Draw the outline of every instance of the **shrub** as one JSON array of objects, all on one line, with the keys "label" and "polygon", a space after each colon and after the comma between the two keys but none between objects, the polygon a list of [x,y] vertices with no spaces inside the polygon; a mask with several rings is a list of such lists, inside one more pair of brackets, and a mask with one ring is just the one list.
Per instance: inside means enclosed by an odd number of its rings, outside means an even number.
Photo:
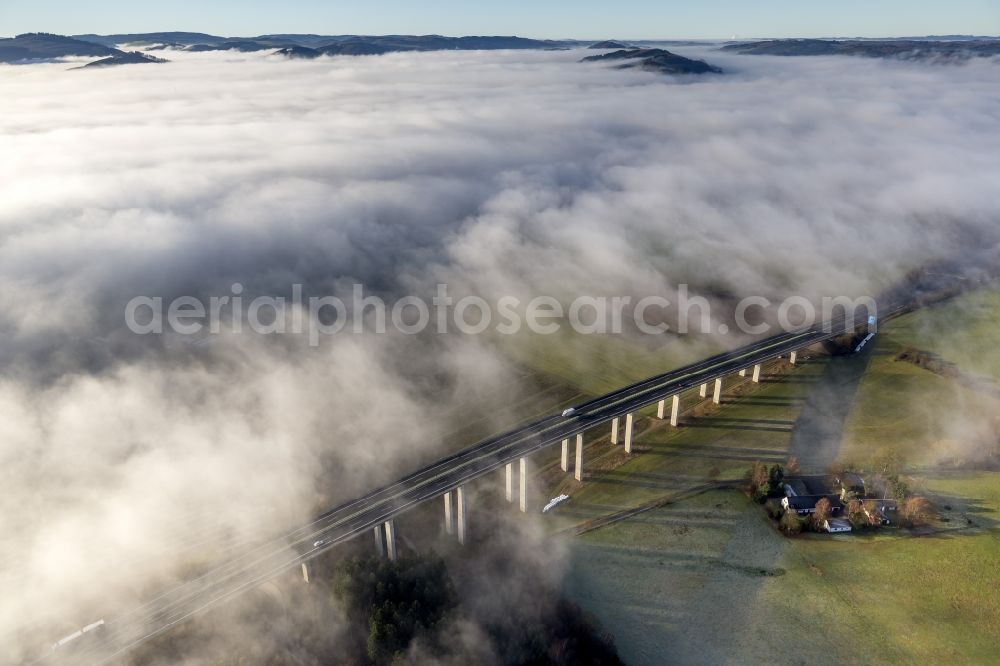
[{"label": "shrub", "polygon": [[755,461],[751,466],[748,475],[751,493],[755,491],[762,485],[768,482],[768,473],[765,465],[759,461]]},{"label": "shrub", "polygon": [[798,534],[802,531],[805,521],[792,511],[786,511],[779,522],[779,526],[783,533],[788,536],[793,536]]},{"label": "shrub", "polygon": [[900,519],[903,524],[912,527],[926,525],[933,521],[935,513],[932,505],[926,498],[919,496],[914,496],[907,499],[899,508]]},{"label": "shrub", "polygon": [[771,498],[765,504],[769,517],[775,520],[779,520],[785,512],[785,509],[781,506],[780,501]]}]

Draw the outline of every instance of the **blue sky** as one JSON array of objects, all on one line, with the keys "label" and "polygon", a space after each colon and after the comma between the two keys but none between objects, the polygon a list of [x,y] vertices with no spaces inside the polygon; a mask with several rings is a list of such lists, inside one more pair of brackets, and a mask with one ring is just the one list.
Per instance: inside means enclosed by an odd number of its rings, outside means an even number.
[{"label": "blue sky", "polygon": [[0,0],[0,34],[9,35],[29,31],[47,31],[65,34],[185,30],[244,36],[282,32],[390,34],[516,34],[525,36],[559,38],[708,38],[786,36],[890,36],[936,34],[1000,34],[1000,0],[837,0],[603,0],[556,1],[552,0],[375,0],[342,2],[334,0],[292,0],[263,2],[256,0],[166,0],[158,2],[119,0],[83,2],[79,0]]}]

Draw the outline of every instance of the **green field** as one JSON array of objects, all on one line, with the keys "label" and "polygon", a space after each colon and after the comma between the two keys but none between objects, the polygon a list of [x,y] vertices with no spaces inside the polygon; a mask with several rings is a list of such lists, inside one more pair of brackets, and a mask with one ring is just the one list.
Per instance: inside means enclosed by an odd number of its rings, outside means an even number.
[{"label": "green field", "polygon": [[718,352],[719,348],[706,344],[680,344],[673,338],[649,338],[639,341],[624,335],[578,335],[568,328],[549,335],[533,335],[507,339],[504,348],[511,358],[538,374],[556,379],[588,396],[600,395],[647,377],[664,372]]},{"label": "green field", "polygon": [[[776,532],[761,510],[736,490],[713,490],[670,503],[670,498],[707,481],[739,477],[753,460],[785,461],[803,403],[829,380],[828,360],[820,354],[793,369],[776,364],[763,384],[730,392],[721,408],[707,408],[693,394],[685,395],[686,425],[677,430],[647,414],[637,424],[636,453],[629,457],[607,444],[607,433],[595,432],[588,439],[587,477],[582,485],[550,470],[551,493],[565,491],[572,497],[545,520],[552,530],[567,530],[645,503],[662,505],[572,538],[572,565],[566,580],[566,590],[615,634],[623,659],[633,664],[798,663],[865,664],[1000,663],[1000,473],[974,467],[982,443],[995,443],[998,398],[895,357],[907,347],[933,352],[965,372],[996,378],[1000,352],[988,344],[998,337],[989,330],[1000,309],[1000,294],[985,291],[910,314],[882,326],[844,424],[839,460],[863,465],[884,450],[900,452],[916,489],[932,499],[942,516],[925,535],[891,528],[876,535],[808,535],[790,540]],[[984,349],[982,359],[963,349]],[[931,335],[947,323],[948,334]]]},{"label": "green field", "polygon": [[[882,449],[899,451],[907,465],[915,467],[931,467],[954,461],[963,462],[984,445],[995,441],[998,432],[996,417],[1000,412],[1000,399],[896,358],[904,349],[915,348],[937,353],[945,360],[954,363],[966,371],[982,376],[1000,367],[1000,334],[994,329],[989,339],[990,322],[997,319],[988,312],[1000,313],[1000,292],[974,293],[931,308],[910,313],[886,325],[875,341],[875,354],[860,388],[846,428],[842,459],[864,465]],[[954,346],[950,341],[961,339],[967,341],[976,338],[982,364],[977,364],[969,346]],[[927,333],[935,329],[943,331],[940,337]]]},{"label": "green field", "polygon": [[567,591],[615,634],[622,657],[631,664],[694,663],[784,663],[861,664],[996,663],[1000,634],[1000,549],[1000,473],[992,472],[929,480],[932,490],[952,496],[974,498],[968,506],[976,526],[916,537],[887,532],[875,537],[815,536],[786,539],[773,529],[759,508],[736,491],[714,491],[584,534],[573,545],[573,567],[567,578]]},{"label": "green field", "polygon": [[937,305],[908,314],[891,323],[886,332],[896,343],[930,351],[957,365],[966,372],[984,376],[1000,381],[1000,348],[997,344],[1000,334],[1000,290],[984,290],[972,292]]}]

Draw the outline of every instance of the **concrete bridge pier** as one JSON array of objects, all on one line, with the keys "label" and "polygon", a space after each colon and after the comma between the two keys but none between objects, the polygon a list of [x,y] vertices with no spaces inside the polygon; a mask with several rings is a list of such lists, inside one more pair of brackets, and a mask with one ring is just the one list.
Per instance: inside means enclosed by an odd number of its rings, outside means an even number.
[{"label": "concrete bridge pier", "polygon": [[740,370],[739,371],[738,373],[740,377],[745,377],[747,373],[747,369],[745,368],[744,368]]},{"label": "concrete bridge pier", "polygon": [[390,561],[396,561],[397,555],[394,520],[390,519],[384,523],[386,543],[386,552]]},{"label": "concrete bridge pier", "polygon": [[457,537],[460,544],[465,545],[467,534],[467,523],[466,500],[464,487],[460,486],[456,490],[457,533]]},{"label": "concrete bridge pier", "polygon": [[670,419],[670,423],[672,427],[677,427],[679,422],[680,400],[680,394],[676,394],[672,396],[672,403]]},{"label": "concrete bridge pier", "polygon": [[374,528],[374,533],[377,552],[379,557],[385,557],[385,542],[383,534],[383,525],[376,525]]},{"label": "concrete bridge pier", "polygon": [[527,459],[522,457],[519,462],[519,504],[521,512],[527,512]]},{"label": "concrete bridge pier", "polygon": [[576,443],[575,460],[574,475],[576,480],[581,481],[583,480],[583,435],[581,433],[576,435]]},{"label": "concrete bridge pier", "polygon": [[449,535],[454,534],[452,494],[450,490],[449,492],[444,493],[443,497],[444,501],[444,523],[445,533]]},{"label": "concrete bridge pier", "polygon": [[633,426],[634,419],[632,413],[627,413],[625,419],[625,426],[624,445],[626,453],[632,453]]},{"label": "concrete bridge pier", "polygon": [[664,399],[658,402],[657,407],[657,419],[664,419],[665,407],[666,400]]},{"label": "concrete bridge pier", "polygon": [[714,404],[721,404],[721,398],[723,382],[723,378],[715,378],[714,391],[712,400]]},{"label": "concrete bridge pier", "polygon": [[511,502],[513,501],[513,463],[507,463],[505,467],[506,481],[505,495],[506,501]]},{"label": "concrete bridge pier", "polygon": [[789,357],[790,364],[795,365],[797,361],[797,351],[792,351],[790,354],[790,359]]},{"label": "concrete bridge pier", "polygon": [[301,565],[301,570],[303,579],[305,583],[310,583],[309,570],[308,563],[304,562]]},{"label": "concrete bridge pier", "polygon": [[612,419],[611,434],[611,445],[618,445],[620,426],[620,421],[619,417],[615,417]]},{"label": "concrete bridge pier", "polygon": [[704,383],[700,385],[699,392],[699,397],[703,398],[707,397],[708,383]]},{"label": "concrete bridge pier", "polygon": [[561,445],[562,445],[561,452],[561,468],[563,472],[568,472],[569,468],[569,439],[563,439]]},{"label": "concrete bridge pier", "polygon": [[760,383],[761,371],[761,364],[756,364],[753,368],[752,381],[755,383]]}]

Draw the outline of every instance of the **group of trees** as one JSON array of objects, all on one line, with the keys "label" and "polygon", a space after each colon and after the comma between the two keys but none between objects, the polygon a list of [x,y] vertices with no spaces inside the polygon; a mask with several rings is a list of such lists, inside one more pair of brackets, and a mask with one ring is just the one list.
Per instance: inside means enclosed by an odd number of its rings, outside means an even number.
[{"label": "group of trees", "polygon": [[795,475],[801,473],[796,457],[792,456],[788,459],[786,467],[776,463],[768,467],[760,461],[755,461],[747,473],[748,490],[754,500],[764,504],[769,497],[780,497],[784,495],[783,483],[786,475]]},{"label": "group of trees", "polygon": [[877,504],[874,500],[864,500],[856,498],[850,498],[845,505],[845,514],[853,529],[857,530],[867,527],[877,527],[880,523],[880,519]]},{"label": "group of trees", "polygon": [[882,486],[885,490],[887,495],[895,499],[900,503],[904,502],[910,492],[909,485],[901,476],[904,461],[899,452],[893,449],[881,450],[873,460],[872,473],[866,481],[872,487]]},{"label": "group of trees", "polygon": [[814,513],[804,517],[798,515],[793,511],[782,511],[779,520],[779,527],[784,534],[791,536],[798,534],[805,530],[820,532],[824,530],[824,523],[831,516],[832,510],[830,500],[823,498],[817,502]]},{"label": "group of trees", "polygon": [[436,631],[450,611],[457,606],[457,596],[443,559],[435,555],[415,557],[402,557],[395,561],[372,557],[357,557],[341,561],[336,568],[333,584],[334,595],[342,602],[348,619],[367,634],[365,644],[367,657],[376,664],[389,663],[406,650],[418,633],[432,645],[436,642]]},{"label": "group of trees", "polygon": [[[754,461],[747,475],[748,483],[748,489],[754,501],[763,504],[770,497],[776,497],[783,495],[783,483],[785,471],[781,465],[776,463],[769,468],[760,461]],[[794,461],[793,457],[790,462]]]},{"label": "group of trees", "polygon": [[[451,663],[470,663],[482,658],[483,651],[494,654],[500,662],[545,665],[571,664],[616,666],[621,663],[611,636],[600,631],[595,623],[579,607],[560,596],[558,591],[541,582],[534,587],[533,606],[506,607],[500,596],[491,602],[482,599],[468,600],[469,590],[464,589],[462,566],[457,567],[454,582],[445,559],[432,554],[403,556],[394,561],[372,557],[355,557],[339,562],[334,573],[333,595],[343,609],[354,636],[338,663],[363,664],[389,664],[420,663],[435,660]],[[484,645],[474,646],[450,637],[461,632],[474,624]]]},{"label": "group of trees", "polygon": [[[935,516],[935,512],[929,500],[921,496],[910,496],[897,503],[896,519],[902,525],[908,527],[917,527],[930,524]],[[845,513],[853,528],[858,529],[869,527],[875,527],[880,524],[881,518],[878,508],[880,504],[879,500],[853,498],[848,501],[845,507]]]}]

